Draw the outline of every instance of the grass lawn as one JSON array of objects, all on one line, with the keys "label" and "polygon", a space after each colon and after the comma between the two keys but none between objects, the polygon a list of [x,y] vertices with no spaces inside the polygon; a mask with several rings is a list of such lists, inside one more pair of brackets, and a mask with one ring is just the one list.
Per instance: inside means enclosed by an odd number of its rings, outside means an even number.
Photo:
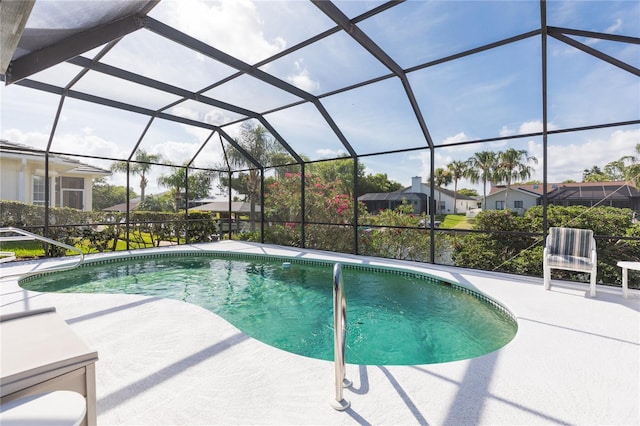
[{"label": "grass lawn", "polygon": [[5,251],[14,252],[17,258],[25,259],[32,258],[36,258],[44,255],[44,243],[37,241],[12,241],[0,243],[0,251]]},{"label": "grass lawn", "polygon": [[440,226],[441,228],[454,229],[471,229],[473,225],[473,219],[469,219],[463,214],[456,214],[458,215],[449,214],[444,217]]},{"label": "grass lawn", "polygon": [[[41,257],[45,256],[44,243],[39,241],[13,241],[0,243],[0,251],[6,251],[15,252],[17,259],[29,259]],[[146,233],[132,233],[129,243],[130,249],[154,247],[150,234]],[[74,243],[75,247],[79,248],[86,254],[99,252],[98,250],[90,247],[88,240],[84,240]],[[126,240],[124,235],[121,235],[116,244],[116,251],[126,250]],[[66,255],[76,255],[77,253],[73,251],[67,251]],[[110,252],[112,247],[112,242],[108,245]]]}]

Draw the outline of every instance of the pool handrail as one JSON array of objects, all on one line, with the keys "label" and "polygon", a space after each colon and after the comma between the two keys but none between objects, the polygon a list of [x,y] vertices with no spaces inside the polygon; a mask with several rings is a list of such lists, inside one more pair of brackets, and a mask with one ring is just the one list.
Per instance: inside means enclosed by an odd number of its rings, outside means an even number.
[{"label": "pool handrail", "polygon": [[[3,274],[2,278],[9,277],[15,275],[28,276],[48,272],[66,270],[76,268],[84,262],[84,253],[78,248],[49,238],[41,236],[19,228],[11,227],[0,228],[0,234],[9,233],[20,234],[20,236],[9,236],[5,237],[0,235],[0,242],[13,241],[23,241],[38,240],[50,244],[65,248],[67,250],[76,251],[79,255],[77,261],[70,264],[65,264],[42,270],[27,272],[13,274],[5,276]],[[11,261],[16,259],[15,253],[2,251],[0,254],[7,257],[0,257],[0,263]]]},{"label": "pool handrail", "polygon": [[345,340],[347,328],[346,321],[346,299],[342,277],[341,266],[340,262],[334,265],[333,278],[334,325],[334,352],[335,374],[335,399],[332,403],[332,407],[340,412],[350,407],[350,402],[343,398],[343,388],[351,386],[352,382],[345,378],[346,374],[345,361]]}]

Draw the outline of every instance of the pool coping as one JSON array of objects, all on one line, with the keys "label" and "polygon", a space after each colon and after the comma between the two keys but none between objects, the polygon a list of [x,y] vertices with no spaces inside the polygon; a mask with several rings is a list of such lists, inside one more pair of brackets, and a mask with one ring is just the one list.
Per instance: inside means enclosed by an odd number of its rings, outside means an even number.
[{"label": "pool coping", "polygon": [[[472,360],[413,366],[373,366],[347,365],[347,375],[355,384],[344,392],[352,407],[345,412],[338,412],[329,407],[333,389],[333,363],[287,353],[251,339],[211,312],[186,303],[138,296],[110,295],[61,295],[28,292],[17,287],[17,278],[1,279],[2,312],[54,305],[77,333],[98,353],[98,424],[445,424],[640,424],[640,301],[637,290],[624,300],[619,289],[599,286],[596,298],[585,297],[589,286],[553,280],[551,291],[543,291],[542,278],[526,277],[449,267],[252,243],[227,241],[222,242],[144,250],[150,254],[171,251],[218,251],[370,265],[385,268],[404,268],[454,282],[502,303],[518,320],[518,333],[511,343],[494,352]],[[1,270],[6,271],[36,271],[57,261],[24,262]],[[103,258],[128,257],[128,252],[95,256]]]}]

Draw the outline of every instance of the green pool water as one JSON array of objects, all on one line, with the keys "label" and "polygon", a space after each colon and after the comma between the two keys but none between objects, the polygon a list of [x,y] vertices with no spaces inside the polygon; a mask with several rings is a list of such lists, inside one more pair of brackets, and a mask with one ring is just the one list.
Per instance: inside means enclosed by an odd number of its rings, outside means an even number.
[{"label": "green pool water", "polygon": [[[286,268],[281,261],[266,259],[252,260],[180,255],[176,257],[132,260],[78,268],[74,270],[41,276],[21,284],[26,289],[43,292],[106,293],[138,294],[176,299],[195,304],[214,312],[247,334],[268,344],[297,354],[333,361],[333,337],[332,264],[316,265],[293,263]],[[412,365],[444,362],[476,357],[497,350],[509,342],[516,334],[516,325],[512,318],[485,301],[438,281],[413,275],[406,276],[378,270],[372,271],[353,269],[344,264],[342,273],[347,299],[347,335],[346,360],[350,363],[373,365]]]}]

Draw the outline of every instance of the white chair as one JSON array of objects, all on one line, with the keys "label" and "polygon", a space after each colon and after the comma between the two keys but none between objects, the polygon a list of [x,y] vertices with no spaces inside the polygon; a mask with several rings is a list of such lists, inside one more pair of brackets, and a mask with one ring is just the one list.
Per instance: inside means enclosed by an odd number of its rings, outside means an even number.
[{"label": "white chair", "polygon": [[590,273],[590,297],[594,297],[596,293],[597,259],[596,245],[592,230],[584,229],[552,227],[549,231],[546,241],[546,245],[543,252],[543,267],[544,289],[549,290],[551,283],[551,269],[557,269],[581,272]]}]

